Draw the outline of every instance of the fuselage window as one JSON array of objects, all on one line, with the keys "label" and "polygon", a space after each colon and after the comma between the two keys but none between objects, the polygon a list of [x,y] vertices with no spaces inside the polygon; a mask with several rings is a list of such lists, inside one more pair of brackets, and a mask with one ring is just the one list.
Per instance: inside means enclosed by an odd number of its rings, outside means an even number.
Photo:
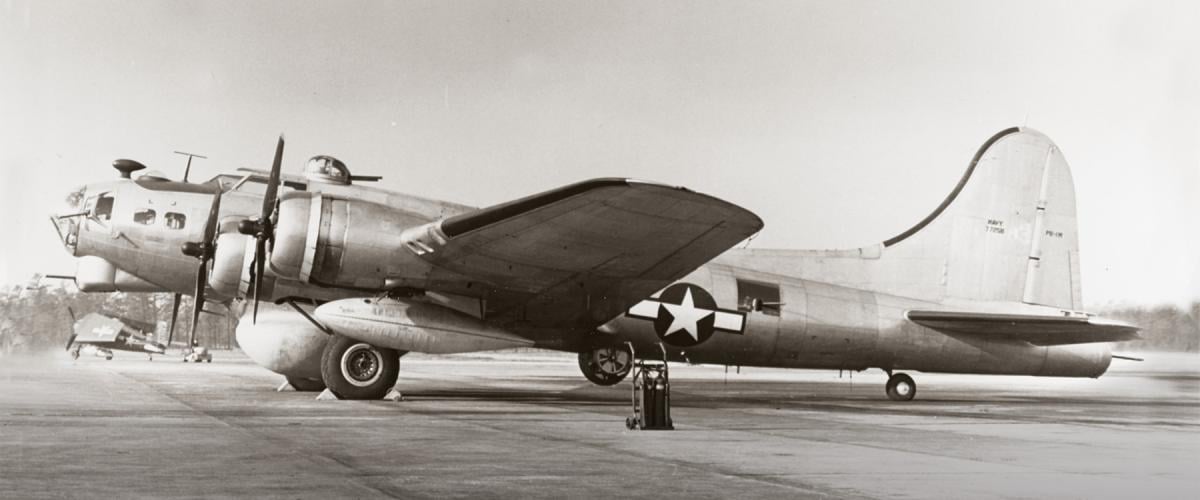
[{"label": "fuselage window", "polygon": [[133,221],[143,225],[152,225],[156,220],[156,212],[152,209],[143,209],[134,213]]},{"label": "fuselage window", "polygon": [[114,198],[106,195],[102,195],[97,200],[94,213],[97,218],[101,220],[110,220],[113,207]]},{"label": "fuselage window", "polygon": [[186,221],[186,217],[184,214],[172,212],[167,212],[164,216],[165,223],[168,229],[180,230],[184,228]]},{"label": "fuselage window", "polygon": [[782,304],[780,300],[780,287],[776,284],[749,281],[737,280],[737,285],[739,301],[739,310],[747,312],[759,312],[772,316],[779,316]]}]

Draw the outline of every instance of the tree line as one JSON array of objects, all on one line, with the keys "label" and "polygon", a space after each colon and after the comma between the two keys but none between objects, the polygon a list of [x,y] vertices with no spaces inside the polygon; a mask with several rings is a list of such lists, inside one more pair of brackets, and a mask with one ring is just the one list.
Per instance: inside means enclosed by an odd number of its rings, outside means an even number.
[{"label": "tree line", "polygon": [[1101,316],[1125,321],[1141,327],[1142,340],[1130,342],[1122,346],[1122,350],[1136,351],[1163,351],[1200,352],[1200,302],[1194,302],[1189,306],[1166,305],[1150,306],[1111,306],[1097,311]]}]

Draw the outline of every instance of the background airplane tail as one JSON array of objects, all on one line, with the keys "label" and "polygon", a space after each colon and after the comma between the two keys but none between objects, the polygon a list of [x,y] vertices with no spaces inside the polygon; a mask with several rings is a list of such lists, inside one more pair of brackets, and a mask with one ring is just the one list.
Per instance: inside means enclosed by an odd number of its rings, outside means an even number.
[{"label": "background airplane tail", "polygon": [[988,301],[1020,302],[1078,310],[1082,308],[1075,196],[1071,172],[1059,148],[1045,135],[1031,129],[1009,128],[994,135],[981,147],[955,189],[936,210],[912,228],[884,242],[880,260],[884,267],[904,266],[906,261],[936,259],[942,262],[941,282],[936,284],[946,298]]}]

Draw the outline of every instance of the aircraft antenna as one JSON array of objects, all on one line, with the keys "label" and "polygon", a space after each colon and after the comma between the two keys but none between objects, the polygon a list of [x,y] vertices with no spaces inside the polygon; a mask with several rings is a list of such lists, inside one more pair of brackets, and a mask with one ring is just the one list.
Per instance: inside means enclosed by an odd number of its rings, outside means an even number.
[{"label": "aircraft antenna", "polygon": [[174,151],[175,154],[186,155],[188,158],[187,163],[185,169],[185,173],[183,177],[183,182],[188,182],[188,178],[190,173],[190,168],[193,158],[207,159],[207,157],[200,155],[186,152],[178,151]]}]

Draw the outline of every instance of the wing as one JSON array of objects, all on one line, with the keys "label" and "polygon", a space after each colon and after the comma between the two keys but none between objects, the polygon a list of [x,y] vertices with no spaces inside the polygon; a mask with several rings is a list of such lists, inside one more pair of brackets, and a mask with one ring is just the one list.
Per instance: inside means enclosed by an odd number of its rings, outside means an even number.
[{"label": "wing", "polygon": [[618,315],[629,306],[678,279],[760,230],[764,224],[755,214],[728,202],[682,188],[625,179],[608,178],[581,182],[506,203],[454,216],[414,229],[405,233],[405,247],[434,265],[433,279],[454,282],[468,279],[485,290],[487,318],[519,321],[539,326],[557,325],[596,326]]},{"label": "wing", "polygon": [[1122,322],[1089,316],[1057,316],[977,313],[938,311],[909,311],[907,315],[909,320],[926,327],[946,333],[961,334],[1026,341],[1041,346],[1136,340],[1140,339],[1138,327]]}]

